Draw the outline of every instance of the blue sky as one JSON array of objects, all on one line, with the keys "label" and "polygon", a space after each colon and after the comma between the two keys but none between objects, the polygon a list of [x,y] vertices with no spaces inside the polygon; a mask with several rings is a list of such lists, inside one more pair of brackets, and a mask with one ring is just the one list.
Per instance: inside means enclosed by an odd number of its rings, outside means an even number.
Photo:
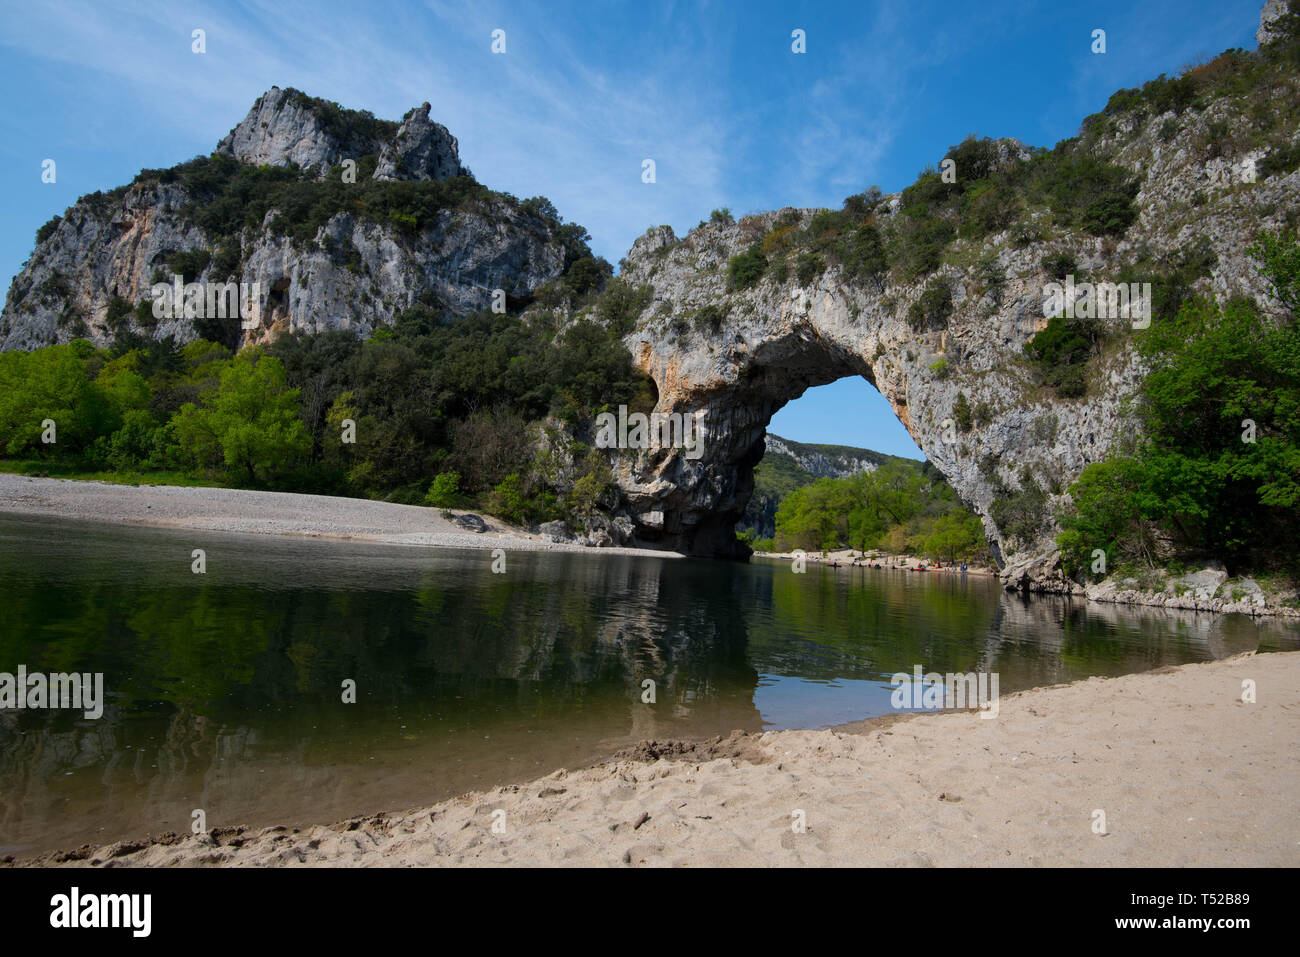
[{"label": "blue sky", "polygon": [[[616,263],[646,226],[668,223],[681,234],[722,205],[739,214],[789,205],[838,207],[844,196],[874,184],[895,192],[967,134],[1015,137],[1044,146],[1076,133],[1082,117],[1103,107],[1110,93],[1234,46],[1253,48],[1261,0],[1144,0],[1140,2],[823,2],[620,2],[434,0],[424,3],[342,2],[142,3],[48,1],[0,7],[0,82],[8,93],[0,110],[0,174],[10,186],[0,213],[0,276],[5,288],[31,252],[35,229],[85,193],[126,183],[143,167],[164,167],[210,151],[267,87],[289,86],[394,120],[423,100],[460,141],[462,161],[487,185],[523,196],[548,195],[564,216],[589,228],[595,251]],[[772,430],[794,440],[860,445],[920,457],[882,399],[867,384],[843,382],[811,392],[779,413]],[[1089,51],[1094,28],[1107,30],[1107,53]],[[191,53],[191,30],[205,29],[207,53]],[[41,183],[41,162],[57,162],[57,183]],[[807,53],[791,53],[791,31],[806,32]],[[506,54],[490,52],[494,29],[506,31]],[[656,183],[640,180],[644,158],[656,161]]]}]

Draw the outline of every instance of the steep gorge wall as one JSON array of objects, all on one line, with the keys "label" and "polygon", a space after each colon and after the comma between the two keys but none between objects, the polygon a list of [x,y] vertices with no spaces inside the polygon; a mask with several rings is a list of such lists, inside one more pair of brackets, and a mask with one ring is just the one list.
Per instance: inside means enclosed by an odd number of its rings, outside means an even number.
[{"label": "steep gorge wall", "polygon": [[[738,558],[743,552],[732,531],[752,487],[752,469],[763,453],[764,430],[776,410],[811,387],[858,374],[882,392],[919,447],[981,517],[1007,583],[1042,590],[1074,590],[1059,574],[1053,513],[1068,501],[1067,488],[1087,464],[1106,459],[1136,427],[1131,404],[1144,374],[1126,318],[1107,320],[1110,343],[1090,365],[1087,395],[1066,400],[1037,383],[1024,357],[1024,347],[1044,326],[1045,257],[1065,251],[1075,258],[1074,270],[1094,281],[1112,281],[1133,262],[1172,261],[1199,243],[1217,261],[1195,289],[1218,297],[1249,296],[1269,311],[1277,307],[1247,252],[1260,229],[1293,228],[1300,197],[1300,170],[1246,181],[1241,171],[1268,155],[1266,149],[1225,156],[1216,143],[1248,140],[1251,120],[1226,98],[1201,110],[1121,120],[1095,138],[1093,149],[1138,177],[1137,219],[1121,237],[1097,237],[1054,223],[1047,210],[1028,208],[1029,233],[1042,237],[1025,245],[1023,223],[981,240],[956,239],[934,276],[908,281],[890,273],[877,282],[851,281],[834,265],[807,282],[768,273],[752,289],[729,290],[728,262],[780,228],[806,231],[816,210],[785,210],[700,226],[681,240],[666,226],[650,230],[636,242],[623,267],[626,281],[650,285],[653,298],[624,342],[659,389],[659,411],[706,412],[704,454],[694,461],[673,450],[647,451],[620,461],[619,483],[638,537],[698,554]],[[994,499],[1018,493],[1027,476],[1047,494],[1037,531],[1012,537],[993,518]],[[945,327],[915,329],[907,313],[935,278],[948,282],[954,307]],[[899,215],[900,196],[885,196],[876,220],[886,235]],[[980,276],[976,264],[992,257],[1006,278],[999,291]],[[960,396],[978,413],[967,431],[954,427]],[[716,331],[689,320],[703,308],[723,317]],[[1300,138],[1294,125],[1284,133],[1294,143]]]}]

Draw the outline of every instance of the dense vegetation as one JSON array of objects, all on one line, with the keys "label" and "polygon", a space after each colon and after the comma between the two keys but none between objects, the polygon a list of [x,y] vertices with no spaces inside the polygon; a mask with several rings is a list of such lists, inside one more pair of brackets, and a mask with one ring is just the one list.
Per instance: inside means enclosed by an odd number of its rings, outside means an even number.
[{"label": "dense vegetation", "polygon": [[[939,268],[949,247],[958,237],[976,240],[1014,227],[1013,239],[1022,246],[1041,239],[1041,228],[1031,221],[1034,210],[1047,210],[1057,225],[1096,236],[1121,236],[1137,216],[1132,202],[1138,190],[1138,179],[1124,168],[1095,158],[1078,140],[1067,140],[1051,150],[1014,148],[1009,142],[971,136],[949,149],[939,170],[927,168],[900,194],[897,215],[881,218],[883,196],[877,186],[848,197],[840,210],[818,210],[801,229],[799,214],[790,211],[778,217],[770,228],[728,263],[728,291],[746,290],[768,276],[781,283],[793,276],[806,285],[834,265],[850,280],[882,288],[887,275],[906,282],[922,279]],[[914,313],[908,316],[915,326],[934,324],[934,317]],[[932,301],[922,307],[924,313],[942,313],[942,304]],[[930,296],[941,298],[946,290],[939,286]],[[714,216],[711,222],[728,222],[727,218]]]},{"label": "dense vegetation", "polygon": [[376,118],[370,111],[342,108],[338,103],[311,96],[291,86],[283,91],[289,103],[308,110],[320,121],[323,131],[346,149],[351,149],[354,144],[393,140],[401,124]]},{"label": "dense vegetation", "polygon": [[1281,322],[1273,321],[1251,301],[1237,298],[1221,305],[1202,297],[1185,300],[1172,317],[1136,334],[1137,348],[1150,366],[1139,405],[1144,437],[1123,455],[1088,467],[1071,490],[1074,508],[1060,518],[1064,530],[1058,538],[1067,569],[1074,576],[1093,573],[1094,550],[1104,550],[1109,571],[1119,564],[1154,564],[1160,560],[1222,559],[1231,571],[1283,568],[1298,573],[1296,541],[1300,539],[1300,298],[1300,241],[1266,234],[1252,250],[1286,314]]},{"label": "dense vegetation", "polygon": [[891,460],[875,470],[841,478],[823,478],[787,494],[776,511],[776,539],[755,541],[756,550],[824,550],[847,548],[916,554],[947,561],[982,558],[988,551],[981,521],[961,504],[953,490],[929,463],[916,466]]},{"label": "dense vegetation", "polygon": [[[766,452],[753,472],[753,490],[741,520],[737,524],[738,532],[747,541],[773,537],[775,533],[775,516],[780,503],[793,492],[826,476],[817,472],[829,471],[846,473],[863,463],[878,466],[891,462],[920,468],[920,462],[856,447],[796,442],[769,433]],[[824,463],[820,469],[816,460]]]},{"label": "dense vegetation", "polygon": [[[99,350],[83,340],[26,353],[0,353],[0,454],[27,471],[65,473],[102,472],[137,478],[160,473],[175,478],[260,487],[380,497],[411,503],[484,507],[521,524],[568,516],[580,525],[605,494],[611,481],[605,461],[554,429],[544,435],[547,420],[586,425],[600,411],[623,402],[642,410],[653,403],[652,386],[633,366],[615,331],[595,320],[579,319],[560,330],[542,314],[531,323],[510,315],[481,314],[446,323],[422,306],[405,313],[393,330],[381,330],[365,343],[346,332],[283,336],[268,349],[250,348],[238,353],[204,339],[180,347],[124,334],[110,350]],[[57,423],[57,442],[40,441],[46,418]],[[597,314],[617,309],[596,296],[592,309]],[[345,442],[346,420],[354,422],[355,442]]]}]

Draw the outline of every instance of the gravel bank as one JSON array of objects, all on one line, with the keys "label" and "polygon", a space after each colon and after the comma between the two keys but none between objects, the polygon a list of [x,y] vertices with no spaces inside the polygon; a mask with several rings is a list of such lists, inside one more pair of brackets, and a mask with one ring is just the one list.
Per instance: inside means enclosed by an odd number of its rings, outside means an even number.
[{"label": "gravel bank", "polygon": [[580,545],[551,542],[483,514],[488,530],[479,534],[459,527],[436,509],[342,497],[207,487],[139,486],[25,476],[0,473],[0,511],[84,520],[242,533],[332,538],[401,545],[541,551],[563,551],[680,557],[678,553],[626,548],[590,548]]}]

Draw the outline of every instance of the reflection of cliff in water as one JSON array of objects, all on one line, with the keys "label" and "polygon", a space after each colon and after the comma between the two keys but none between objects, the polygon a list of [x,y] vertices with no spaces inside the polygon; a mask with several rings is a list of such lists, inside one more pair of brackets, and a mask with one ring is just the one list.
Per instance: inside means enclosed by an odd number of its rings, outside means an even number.
[{"label": "reflection of cliff in water", "polygon": [[[210,825],[333,820],[365,810],[421,803],[590,762],[640,738],[702,736],[761,726],[752,699],[758,676],[746,659],[745,614],[716,565],[610,557],[511,555],[509,577],[491,575],[476,553],[449,565],[388,563],[385,578],[333,591],[306,587],[250,590],[217,581],[154,591],[133,581],[102,589],[98,613],[120,610],[114,650],[131,669],[105,667],[110,703],[102,720],[90,722],[59,712],[12,712],[0,720],[0,845],[44,848],[189,828],[191,809],[204,808]],[[202,676],[170,667],[186,644],[218,666]],[[38,668],[43,648],[39,640],[22,649],[6,648]],[[342,679],[357,681],[357,704],[340,703]],[[656,704],[642,703],[644,679],[656,681]],[[105,648],[85,648],[103,662]],[[87,633],[66,620],[61,629]]]},{"label": "reflection of cliff in water", "polygon": [[[59,847],[189,829],[191,810],[203,808],[209,825],[328,822],[371,810],[407,807],[590,763],[640,738],[702,737],[761,726],[758,676],[792,676],[780,693],[803,696],[790,711],[824,724],[826,682],[856,679],[876,685],[896,670],[999,671],[1001,691],[1247,651],[1297,647],[1295,628],[1240,619],[1007,594],[992,579],[812,566],[803,576],[773,562],[748,565],[569,553],[511,553],[505,575],[492,574],[490,552],[384,547],[18,520],[0,514],[0,574],[6,582],[6,615],[0,618],[0,670],[103,671],[108,701],[104,718],[91,722],[71,712],[0,713],[0,846]],[[197,537],[208,550],[208,574],[192,575],[188,557]],[[356,681],[356,704],[340,701],[345,679]],[[655,681],[656,703],[641,702],[645,680]],[[785,722],[768,690],[768,721]]]},{"label": "reflection of cliff in water", "polygon": [[1105,604],[1058,596],[1026,596],[1012,592],[1002,592],[981,656],[985,662],[995,662],[1005,691],[1076,680],[1089,675],[1120,675],[1189,662],[1211,660],[1253,651],[1289,650],[1300,647],[1300,632],[1293,624],[1241,615],[1218,615],[1146,606]]}]

